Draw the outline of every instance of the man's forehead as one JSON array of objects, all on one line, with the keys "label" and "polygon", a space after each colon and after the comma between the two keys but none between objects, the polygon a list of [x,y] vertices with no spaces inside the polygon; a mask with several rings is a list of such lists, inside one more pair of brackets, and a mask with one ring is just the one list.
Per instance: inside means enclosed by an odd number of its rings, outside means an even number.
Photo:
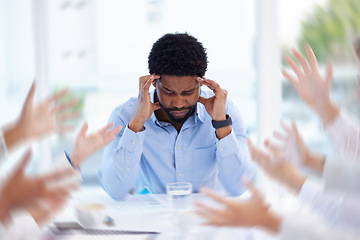
[{"label": "man's forehead", "polygon": [[177,90],[181,89],[182,91],[191,90],[197,87],[199,84],[196,79],[198,77],[196,76],[183,76],[179,77],[175,76],[162,76],[157,80],[161,86],[171,90]]}]

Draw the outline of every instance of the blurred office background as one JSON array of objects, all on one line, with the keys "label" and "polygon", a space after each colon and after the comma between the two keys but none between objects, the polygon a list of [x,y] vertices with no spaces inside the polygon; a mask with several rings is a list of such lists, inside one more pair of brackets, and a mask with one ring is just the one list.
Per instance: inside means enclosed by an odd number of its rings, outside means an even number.
[{"label": "blurred office background", "polygon": [[[138,93],[138,77],[148,74],[147,57],[153,43],[165,33],[187,32],[195,36],[208,49],[209,63],[207,77],[220,83],[223,88],[228,90],[230,99],[234,101],[240,110],[248,128],[248,135],[260,145],[265,135],[269,137],[281,118],[288,122],[295,120],[306,141],[312,149],[321,153],[331,152],[331,146],[323,132],[322,126],[312,111],[302,102],[292,86],[280,74],[280,67],[286,67],[283,60],[292,47],[303,49],[304,42],[309,42],[317,55],[323,70],[329,60],[336,66],[332,92],[336,101],[353,113],[359,116],[358,96],[357,67],[352,47],[352,40],[360,30],[360,18],[356,17],[360,9],[360,2],[356,0],[307,0],[301,1],[269,0],[140,0],[136,1],[110,0],[0,0],[0,124],[2,125],[18,116],[23,102],[35,76],[38,81],[37,100],[64,87],[69,87],[72,95],[80,99],[77,109],[82,112],[81,119],[73,122],[78,130],[85,119],[89,122],[89,132],[97,130],[106,123],[112,109]],[[34,159],[28,171],[40,171],[49,167],[55,160],[63,155],[64,149],[70,151],[76,133],[59,135],[33,145]],[[82,172],[85,184],[96,184],[102,152],[100,151],[85,163]],[[10,157],[18,160],[21,150]]]}]

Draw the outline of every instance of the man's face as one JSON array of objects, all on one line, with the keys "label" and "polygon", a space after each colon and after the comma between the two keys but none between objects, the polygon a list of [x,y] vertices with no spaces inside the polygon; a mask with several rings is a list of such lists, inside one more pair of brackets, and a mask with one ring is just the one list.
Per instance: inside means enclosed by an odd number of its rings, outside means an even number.
[{"label": "man's face", "polygon": [[195,108],[200,95],[200,84],[196,80],[196,76],[183,76],[179,77],[177,76],[161,75],[160,79],[156,80],[155,85],[157,96],[159,100],[160,105],[167,115],[172,122],[181,123],[185,122],[190,116],[193,112]]}]

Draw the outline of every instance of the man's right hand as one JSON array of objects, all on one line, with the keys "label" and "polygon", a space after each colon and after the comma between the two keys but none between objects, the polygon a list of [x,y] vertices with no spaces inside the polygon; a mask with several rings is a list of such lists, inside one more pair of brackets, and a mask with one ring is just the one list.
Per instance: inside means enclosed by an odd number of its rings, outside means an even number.
[{"label": "man's right hand", "polygon": [[151,85],[154,81],[155,80],[160,78],[160,76],[158,75],[146,75],[148,76],[143,76],[139,78],[139,93],[135,110],[129,123],[129,127],[132,131],[137,132],[143,131],[142,130],[143,126],[145,122],[149,119],[153,112],[161,108],[159,103],[153,103],[151,102],[149,90]]}]

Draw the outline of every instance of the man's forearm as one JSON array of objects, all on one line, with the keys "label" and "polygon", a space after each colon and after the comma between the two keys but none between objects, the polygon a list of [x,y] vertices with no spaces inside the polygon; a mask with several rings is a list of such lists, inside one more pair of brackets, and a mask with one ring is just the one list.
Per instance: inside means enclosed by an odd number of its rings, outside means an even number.
[{"label": "man's forearm", "polygon": [[106,159],[100,171],[99,175],[101,184],[106,192],[110,195],[113,199],[120,200],[124,199],[127,195],[129,191],[134,186],[136,179],[140,166],[140,157],[133,157],[132,159],[126,158],[126,162],[131,162],[135,163],[131,166],[125,164],[125,159],[124,148],[114,153],[111,159]]}]

